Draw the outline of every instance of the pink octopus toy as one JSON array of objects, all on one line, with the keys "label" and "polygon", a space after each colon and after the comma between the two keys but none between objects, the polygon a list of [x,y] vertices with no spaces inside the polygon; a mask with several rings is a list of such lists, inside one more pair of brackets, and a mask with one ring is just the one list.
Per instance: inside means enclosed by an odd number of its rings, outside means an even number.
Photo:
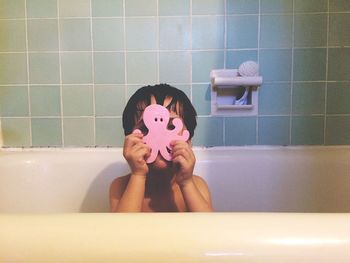
[{"label": "pink octopus toy", "polygon": [[[160,105],[156,104],[151,104],[144,109],[143,116],[143,120],[145,125],[148,129],[148,133],[143,137],[143,141],[150,146],[151,150],[151,156],[145,161],[148,163],[154,162],[158,154],[158,151],[162,155],[164,159],[169,161],[172,160],[170,142],[174,140],[180,140],[187,141],[190,135],[188,130],[184,130],[180,136],[179,133],[182,130],[183,126],[181,119],[177,118],[173,119],[172,123],[175,128],[170,130],[167,128],[170,117],[168,109]],[[132,133],[141,133],[140,129],[135,129]]]}]

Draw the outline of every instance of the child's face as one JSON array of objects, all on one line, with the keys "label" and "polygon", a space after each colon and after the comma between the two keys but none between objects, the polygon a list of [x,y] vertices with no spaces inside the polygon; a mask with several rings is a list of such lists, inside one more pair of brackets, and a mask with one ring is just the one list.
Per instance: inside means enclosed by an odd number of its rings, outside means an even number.
[{"label": "child's face", "polygon": [[[164,159],[160,153],[158,153],[156,160],[152,163],[149,165],[154,169],[163,169],[170,168],[171,166],[171,162]],[[174,127],[172,124],[172,120],[176,118],[178,118],[182,120],[183,124],[184,124],[183,119],[178,115],[179,109],[180,106],[178,102],[175,105],[170,107],[169,112],[170,119],[168,125],[167,129],[173,129]],[[142,113],[140,117],[137,121],[135,127],[134,125],[134,129],[140,129],[145,136],[147,133],[147,129],[144,123],[142,117]],[[172,97],[166,97],[163,103],[163,106],[166,107],[171,103],[172,99]],[[156,100],[152,95],[151,100],[151,104],[156,104]],[[185,125],[184,125],[182,131],[186,129]]]}]

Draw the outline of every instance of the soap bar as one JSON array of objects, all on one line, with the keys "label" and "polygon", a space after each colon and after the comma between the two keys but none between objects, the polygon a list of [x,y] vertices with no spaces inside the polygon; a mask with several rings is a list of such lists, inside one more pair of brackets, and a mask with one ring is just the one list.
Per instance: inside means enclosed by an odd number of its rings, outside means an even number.
[{"label": "soap bar", "polygon": [[[190,135],[188,130],[183,130],[183,124],[180,118],[176,118],[172,120],[173,129],[168,129],[169,119],[170,121],[170,115],[168,109],[160,105],[156,104],[151,104],[144,109],[143,116],[143,120],[145,125],[148,129],[148,133],[143,137],[143,141],[151,148],[151,154],[146,161],[148,163],[154,162],[158,154],[158,151],[162,155],[164,159],[169,161],[172,160],[170,141],[177,140],[187,141]],[[137,129],[132,132],[135,133],[141,133],[140,129]],[[180,134],[182,130],[182,134]]]}]

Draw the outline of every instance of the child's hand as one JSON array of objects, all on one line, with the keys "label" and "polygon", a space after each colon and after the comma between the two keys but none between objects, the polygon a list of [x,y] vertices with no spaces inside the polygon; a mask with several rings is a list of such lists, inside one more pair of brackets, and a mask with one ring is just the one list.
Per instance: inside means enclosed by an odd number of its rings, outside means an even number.
[{"label": "child's hand", "polygon": [[173,166],[175,174],[175,178],[176,182],[180,185],[184,185],[192,179],[194,167],[196,161],[195,156],[192,150],[190,142],[180,141],[173,141],[171,142],[172,150],[172,156]]},{"label": "child's hand", "polygon": [[142,137],[143,139],[143,134],[141,133],[134,133],[125,137],[123,152],[123,156],[127,161],[130,167],[132,175],[142,176],[146,176],[149,170],[147,164],[145,160],[147,159],[150,154],[150,148],[143,142]]}]

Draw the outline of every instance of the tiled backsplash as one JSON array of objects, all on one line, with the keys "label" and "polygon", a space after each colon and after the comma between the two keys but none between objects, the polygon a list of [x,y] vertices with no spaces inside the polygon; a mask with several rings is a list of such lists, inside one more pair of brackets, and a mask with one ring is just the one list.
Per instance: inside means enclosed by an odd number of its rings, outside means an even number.
[{"label": "tiled backsplash", "polygon": [[[185,91],[191,99],[198,112],[198,125],[194,138],[194,144],[200,146],[247,145],[299,145],[350,144],[350,1],[346,0],[73,0],[0,0],[0,112],[5,146],[17,147],[46,146],[123,146],[123,136],[121,114],[128,98],[140,86],[164,82],[171,84]],[[249,117],[210,116],[210,98],[209,71],[216,68],[235,68],[245,60],[258,60],[264,83],[259,90],[259,110],[257,116]]]}]

